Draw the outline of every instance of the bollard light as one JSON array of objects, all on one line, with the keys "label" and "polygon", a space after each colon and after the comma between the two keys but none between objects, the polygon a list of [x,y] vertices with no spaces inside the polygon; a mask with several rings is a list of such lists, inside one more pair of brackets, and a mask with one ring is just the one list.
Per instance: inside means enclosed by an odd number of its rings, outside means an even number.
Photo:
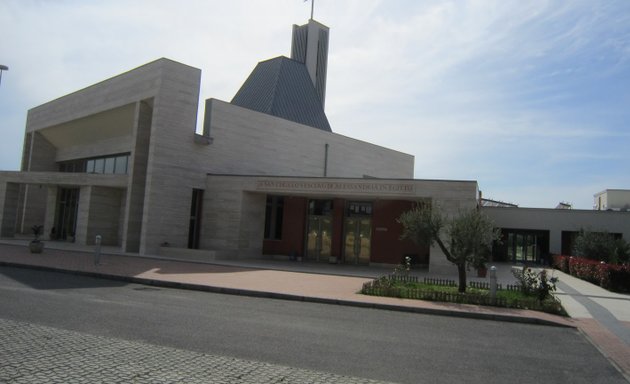
[{"label": "bollard light", "polygon": [[493,303],[495,303],[496,299],[497,283],[497,269],[495,266],[491,266],[490,271],[490,296]]},{"label": "bollard light", "polygon": [[95,252],[94,265],[100,265],[100,261],[101,247],[102,236],[100,235],[96,235],[95,240]]}]

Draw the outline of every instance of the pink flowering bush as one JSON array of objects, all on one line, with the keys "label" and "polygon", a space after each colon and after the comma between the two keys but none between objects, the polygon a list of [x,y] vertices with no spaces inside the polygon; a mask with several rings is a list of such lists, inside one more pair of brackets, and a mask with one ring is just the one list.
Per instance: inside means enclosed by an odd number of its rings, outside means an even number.
[{"label": "pink flowering bush", "polygon": [[600,279],[598,279],[598,275],[600,263],[599,261],[582,258],[571,257],[569,261],[569,273],[574,276],[579,278],[599,285],[600,283]]},{"label": "pink flowering bush", "polygon": [[553,255],[552,258],[552,264],[553,268],[557,269],[563,271],[561,272],[569,273],[569,261],[570,257],[569,256],[561,255]]},{"label": "pink flowering bush", "polygon": [[595,260],[579,257],[571,257],[563,255],[553,255],[553,267],[578,278],[591,282],[611,291],[622,292],[630,292],[630,264],[610,264]]}]

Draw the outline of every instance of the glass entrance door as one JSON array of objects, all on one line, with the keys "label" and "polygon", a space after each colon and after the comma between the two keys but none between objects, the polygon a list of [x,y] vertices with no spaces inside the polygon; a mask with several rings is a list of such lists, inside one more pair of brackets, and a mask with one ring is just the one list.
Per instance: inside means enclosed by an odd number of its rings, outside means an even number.
[{"label": "glass entrance door", "polygon": [[522,233],[509,233],[507,242],[508,248],[508,255],[509,259],[515,262],[538,262],[540,253],[539,237],[534,234]]},{"label": "glass entrance door", "polygon": [[332,222],[331,217],[327,216],[309,215],[308,221],[307,240],[307,259],[314,261],[328,261],[331,254],[332,230]]},{"label": "glass entrance door", "polygon": [[345,224],[344,259],[346,263],[355,264],[368,264],[370,260],[371,240],[371,218],[351,217],[347,217],[345,220]]}]

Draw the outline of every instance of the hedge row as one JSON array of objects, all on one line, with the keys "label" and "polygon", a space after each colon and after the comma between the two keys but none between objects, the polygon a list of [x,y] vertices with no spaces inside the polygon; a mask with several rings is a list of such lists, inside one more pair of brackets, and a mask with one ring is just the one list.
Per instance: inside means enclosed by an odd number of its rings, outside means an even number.
[{"label": "hedge row", "polygon": [[561,255],[553,255],[553,267],[571,275],[598,285],[608,290],[618,292],[630,292],[630,264],[625,264],[615,265],[584,258]]},{"label": "hedge row", "polygon": [[382,279],[376,279],[373,281],[364,283],[360,293],[367,295],[403,298],[408,299],[435,301],[455,303],[503,307],[508,308],[527,309],[541,311],[554,314],[567,316],[560,302],[554,297],[549,298],[541,302],[536,297],[511,299],[496,297],[493,301],[489,294],[482,294],[436,291],[384,285]]}]

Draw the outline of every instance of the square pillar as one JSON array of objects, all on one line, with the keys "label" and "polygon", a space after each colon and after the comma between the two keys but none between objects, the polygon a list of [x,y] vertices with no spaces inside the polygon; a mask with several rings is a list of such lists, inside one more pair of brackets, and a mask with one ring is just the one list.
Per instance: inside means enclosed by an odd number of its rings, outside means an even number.
[{"label": "square pillar", "polygon": [[19,193],[20,189],[19,184],[13,183],[2,183],[0,186],[0,237],[13,237],[16,231],[16,224]]}]

